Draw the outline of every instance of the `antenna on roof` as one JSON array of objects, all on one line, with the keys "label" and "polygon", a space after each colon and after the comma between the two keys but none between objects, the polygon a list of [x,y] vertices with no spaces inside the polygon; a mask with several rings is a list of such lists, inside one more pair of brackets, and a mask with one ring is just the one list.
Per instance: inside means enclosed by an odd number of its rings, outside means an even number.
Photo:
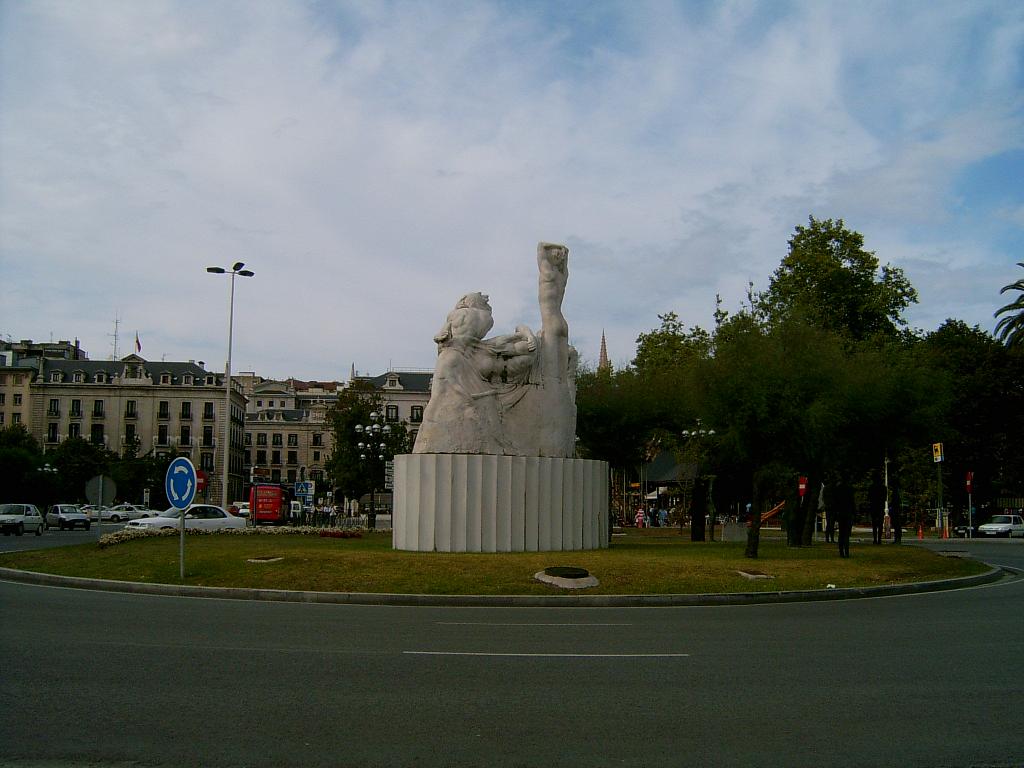
[{"label": "antenna on roof", "polygon": [[109,359],[116,361],[118,358],[118,336],[120,320],[118,315],[115,312],[114,329],[114,333],[107,336],[113,336],[112,353],[112,357]]}]

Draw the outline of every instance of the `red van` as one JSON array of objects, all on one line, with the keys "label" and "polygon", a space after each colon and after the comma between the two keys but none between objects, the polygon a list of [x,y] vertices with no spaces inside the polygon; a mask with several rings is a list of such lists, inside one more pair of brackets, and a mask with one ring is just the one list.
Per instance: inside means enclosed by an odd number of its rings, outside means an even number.
[{"label": "red van", "polygon": [[265,524],[281,525],[286,523],[289,510],[289,494],[278,485],[268,484],[256,484],[250,489],[249,512],[251,518],[256,525]]}]

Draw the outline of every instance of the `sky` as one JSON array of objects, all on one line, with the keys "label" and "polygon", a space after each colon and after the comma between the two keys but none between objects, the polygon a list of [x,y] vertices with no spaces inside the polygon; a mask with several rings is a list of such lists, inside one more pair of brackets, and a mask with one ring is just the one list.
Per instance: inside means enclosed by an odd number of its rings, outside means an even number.
[{"label": "sky", "polygon": [[929,332],[951,316],[991,331],[994,311],[1010,300],[998,289],[1020,278],[1024,249],[1024,5],[1016,0],[862,2],[512,1],[493,2],[64,0],[0,0],[0,338],[78,340],[93,360],[112,358],[132,353],[137,333],[147,360],[202,360],[209,370],[223,370],[227,356],[231,279],[205,270],[242,261],[255,275],[235,278],[231,369],[272,377],[346,381],[353,366],[361,374],[434,366],[434,335],[459,297],[475,290],[490,295],[497,334],[523,323],[538,330],[536,247],[540,240],[568,245],[570,277],[563,310],[582,360],[594,365],[604,331],[610,359],[619,368],[633,360],[637,335],[660,326],[658,315],[674,311],[685,324],[712,327],[716,294],[728,311],[740,308],[750,284],[762,290],[786,253],[788,239],[809,217],[843,219],[882,263],[901,267],[921,298],[906,314],[910,326]]}]

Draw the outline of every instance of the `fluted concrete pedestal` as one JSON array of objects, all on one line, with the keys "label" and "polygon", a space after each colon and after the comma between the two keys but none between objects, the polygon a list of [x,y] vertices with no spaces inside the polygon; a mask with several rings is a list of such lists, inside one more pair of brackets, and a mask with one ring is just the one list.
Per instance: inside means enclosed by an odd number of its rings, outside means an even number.
[{"label": "fluted concrete pedestal", "polygon": [[398,550],[457,552],[506,552],[582,550],[608,547],[608,463],[594,460],[458,454],[409,454],[395,456],[393,546]]}]

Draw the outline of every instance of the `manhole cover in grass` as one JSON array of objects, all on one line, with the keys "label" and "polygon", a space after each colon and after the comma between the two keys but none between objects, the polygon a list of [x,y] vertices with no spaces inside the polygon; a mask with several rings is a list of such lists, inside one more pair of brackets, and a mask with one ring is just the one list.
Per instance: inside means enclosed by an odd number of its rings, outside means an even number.
[{"label": "manhole cover in grass", "polygon": [[283,560],[283,557],[275,556],[267,556],[265,557],[259,557],[255,558],[247,559],[247,562],[250,563],[260,564],[278,562]]},{"label": "manhole cover in grass", "polygon": [[544,573],[549,576],[571,579],[580,579],[590,576],[589,572],[585,569],[577,567],[557,566],[545,568]]},{"label": "manhole cover in grass", "polygon": [[585,569],[576,567],[553,566],[533,575],[535,579],[547,584],[565,589],[580,589],[597,586],[600,582]]}]

